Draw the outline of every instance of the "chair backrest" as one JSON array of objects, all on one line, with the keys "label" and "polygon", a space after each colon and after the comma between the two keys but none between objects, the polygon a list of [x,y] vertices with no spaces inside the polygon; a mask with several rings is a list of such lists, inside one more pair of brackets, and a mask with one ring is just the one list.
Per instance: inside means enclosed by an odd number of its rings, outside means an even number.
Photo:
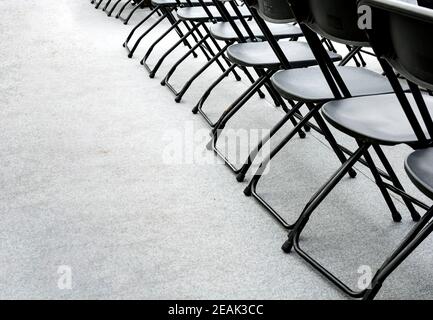
[{"label": "chair backrest", "polygon": [[248,0],[248,4],[256,9],[261,18],[268,22],[277,23],[285,23],[294,22],[295,18],[288,4],[287,0]]},{"label": "chair backrest", "polygon": [[429,89],[433,89],[433,10],[418,6],[402,2],[389,0],[361,0],[360,4],[366,5],[370,7],[372,11],[372,29],[367,31],[370,41],[373,46],[376,53],[389,62],[398,72],[411,81],[421,86]]},{"label": "chair backrest", "polygon": [[[433,120],[421,92],[420,88],[433,89],[433,44],[432,40],[433,28],[433,10],[412,4],[393,0],[361,0],[358,4],[368,6],[371,10],[371,28],[366,31],[372,47],[379,58],[383,68],[393,87],[403,109],[422,146],[429,143],[433,137]],[[408,80],[409,87],[416,104],[411,104],[403,92],[394,72],[393,68]],[[427,129],[430,139],[422,132],[422,122]],[[421,118],[415,117],[416,109],[420,112]]]},{"label": "chair backrest", "polygon": [[289,3],[298,21],[306,25],[317,33],[331,40],[349,45],[360,46],[364,47],[369,45],[365,32],[358,27],[359,18],[358,13],[357,0],[287,0]]},{"label": "chair backrest", "polygon": [[433,9],[433,0],[418,0],[418,5],[428,8]]}]

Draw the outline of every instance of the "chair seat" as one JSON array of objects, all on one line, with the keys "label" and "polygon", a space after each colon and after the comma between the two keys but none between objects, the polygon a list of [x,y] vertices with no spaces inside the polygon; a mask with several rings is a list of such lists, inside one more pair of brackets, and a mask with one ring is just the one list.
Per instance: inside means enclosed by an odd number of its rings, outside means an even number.
[{"label": "chair seat", "polygon": [[[287,99],[315,102],[333,100],[334,96],[320,68],[318,67],[312,67],[307,69],[294,69],[281,71],[275,74],[272,79],[272,83],[279,93]],[[352,96],[361,96],[365,95],[389,93],[393,91],[386,77],[367,69],[347,66],[341,66],[337,68]]]},{"label": "chair seat", "polygon": [[[302,32],[299,27],[294,26],[289,24],[281,24],[267,23],[268,27],[276,39],[298,37],[302,36]],[[226,41],[237,40],[238,37],[235,31],[229,22],[218,22],[218,23],[211,25],[210,32],[213,37],[219,40]],[[248,24],[254,36],[258,38],[265,38],[259,27],[256,23],[251,21]],[[243,27],[241,22],[237,21],[235,22],[242,34],[245,38],[249,38],[249,35]]]},{"label": "chair seat", "polygon": [[[201,22],[205,22],[210,20],[210,19],[204,8],[199,6],[195,7],[187,7],[181,8],[177,11],[177,15],[179,19],[191,21]],[[218,10],[215,6],[207,6],[212,15],[217,21],[222,19],[221,15]],[[247,18],[252,16],[250,12],[246,7],[239,7],[239,11],[241,12],[242,16]],[[237,17],[233,9],[229,7],[227,9],[232,18],[236,19]]]},{"label": "chair seat", "polygon": [[428,148],[426,149],[418,150],[409,155],[405,162],[405,168],[407,173],[409,177],[416,187],[420,189],[424,194],[433,199],[433,148]]},{"label": "chair seat", "polygon": [[[322,113],[329,122],[338,129],[355,138],[366,139],[374,143],[379,143],[385,145],[394,145],[403,143],[410,144],[415,144],[418,140],[395,94],[383,94],[385,95],[366,96],[332,101],[325,104],[322,109]],[[424,95],[424,99],[431,114],[433,115],[433,97],[428,95]],[[412,105],[416,105],[411,94],[407,94],[408,99]],[[424,125],[423,129],[427,137],[429,137],[427,130]],[[416,115],[422,124],[421,116],[418,112]]]},{"label": "chair seat", "polygon": [[[268,42],[258,42],[240,43],[232,45],[228,48],[227,53],[228,58],[234,63],[240,65],[250,67],[273,68],[278,68],[281,64]],[[279,44],[286,57],[294,68],[305,67],[318,64],[317,63],[311,50],[307,43],[294,41],[280,41]],[[331,59],[337,61],[341,59],[341,56],[332,52],[329,52]]]}]

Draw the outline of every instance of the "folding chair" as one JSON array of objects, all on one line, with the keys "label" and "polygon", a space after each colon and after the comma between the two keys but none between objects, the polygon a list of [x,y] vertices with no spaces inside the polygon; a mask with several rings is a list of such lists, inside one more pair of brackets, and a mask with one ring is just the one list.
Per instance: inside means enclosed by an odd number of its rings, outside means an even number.
[{"label": "folding chair", "polygon": [[[325,104],[322,109],[323,117],[336,128],[357,140],[359,147],[335,173],[324,186],[319,189],[307,204],[290,233],[288,239],[281,249],[289,253],[293,247],[297,253],[313,267],[345,293],[354,298],[373,299],[388,276],[433,230],[433,209],[406,193],[401,187],[381,182],[369,152],[370,149],[374,149],[386,168],[389,164],[380,146],[391,146],[404,144],[418,150],[406,160],[406,170],[417,187],[429,197],[433,198],[432,142],[433,132],[433,97],[422,93],[419,87],[433,89],[433,66],[432,62],[433,48],[431,37],[433,30],[433,11],[402,2],[390,0],[361,0],[359,5],[367,5],[372,8],[373,26],[371,30],[367,29],[368,38],[395,93],[355,97],[349,97],[345,88],[346,95]],[[416,225],[394,252],[386,260],[376,273],[369,288],[359,291],[354,290],[344,283],[300,247],[299,239],[303,230],[312,214],[340,181],[347,172],[362,156],[366,159],[381,191],[389,190],[400,196],[408,203],[413,204],[428,211],[423,217],[413,215]],[[290,0],[296,16],[305,17],[308,9],[310,17],[309,21],[301,19],[306,26],[321,33],[326,33],[339,40],[347,40],[354,35],[361,35],[365,32],[348,27],[348,16],[356,17],[357,8],[354,1],[340,0],[310,0],[306,1]],[[404,90],[393,69],[407,79],[410,92]],[[392,178],[397,178],[393,172],[388,172]]]},{"label": "folding chair", "polygon": [[[310,126],[324,135],[338,158],[342,163],[346,162],[346,155],[352,156],[353,152],[338,144],[319,112],[324,103],[333,100],[356,96],[374,95],[394,92],[386,77],[367,69],[341,65],[335,66],[326,53],[316,32],[333,41],[356,47],[369,47],[365,33],[358,29],[358,21],[356,0],[305,0],[303,4],[295,0],[288,0],[292,7],[301,9],[293,10],[303,32],[317,59],[319,66],[302,69],[292,69],[280,71],[273,76],[271,80],[277,91],[286,99],[298,101],[298,105],[305,104],[310,112],[300,121],[300,125],[311,118],[317,123],[318,127]],[[274,147],[267,158],[260,165],[244,191],[246,196],[252,196],[280,222],[287,229],[293,228],[294,224],[288,223],[257,191],[257,186],[269,164],[272,160],[285,146],[295,136],[297,127]],[[386,171],[378,169],[368,155],[363,159],[356,159],[371,170],[395,221],[401,221],[401,216],[395,207],[383,178],[399,189],[403,188],[391,166],[380,148],[376,148]],[[260,148],[253,150],[249,158],[238,174],[238,181],[242,181],[256,156]],[[410,201],[403,199],[409,210],[414,220],[419,219],[419,215]],[[330,18],[324,18],[328,13],[340,26],[344,20],[344,27],[334,27]],[[356,177],[356,173],[350,166],[347,173],[352,177]],[[265,142],[277,132],[272,130]]]}]

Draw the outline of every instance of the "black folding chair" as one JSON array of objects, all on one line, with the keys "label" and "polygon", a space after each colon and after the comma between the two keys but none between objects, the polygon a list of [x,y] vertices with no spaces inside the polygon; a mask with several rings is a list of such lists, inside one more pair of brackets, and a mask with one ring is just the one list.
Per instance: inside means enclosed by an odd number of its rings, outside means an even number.
[{"label": "black folding chair", "polygon": [[[317,59],[319,66],[305,69],[297,69],[280,71],[272,77],[272,83],[280,94],[286,99],[298,101],[298,105],[305,104],[310,112],[300,121],[301,125],[312,117],[319,127],[311,126],[324,136],[342,163],[346,162],[346,155],[352,156],[353,152],[338,144],[319,112],[323,104],[331,100],[359,96],[383,94],[393,92],[392,87],[384,76],[367,69],[341,65],[335,66],[326,53],[317,33],[333,41],[356,47],[365,47],[369,46],[365,33],[358,29],[358,21],[356,0],[307,0],[303,1],[289,0],[302,30]],[[404,189],[382,150],[378,147],[376,151],[386,171],[378,169],[369,155],[357,160],[368,167],[371,171],[388,206],[395,221],[400,221],[401,217],[389,193],[385,179],[398,189]],[[270,154],[261,164],[244,191],[245,195],[252,196],[278,220],[286,229],[291,229],[294,225],[285,221],[282,217],[257,191],[257,186],[269,164],[272,160],[294,136],[298,128],[294,128],[278,145],[271,150]],[[242,181],[254,158],[261,149],[257,148],[252,153],[238,175],[238,180]],[[419,215],[411,202],[403,198],[414,220],[419,220]],[[356,177],[356,172],[350,166],[347,171],[351,177]],[[330,18],[324,18],[323,15],[330,15],[339,25],[334,25]],[[274,129],[268,138],[275,134]]]},{"label": "black folding chair", "polygon": [[[390,0],[361,0],[359,5],[367,5],[372,8],[373,28],[367,31],[371,44],[388,79],[395,93],[378,95],[347,98],[347,91],[345,97],[326,103],[322,109],[322,114],[334,127],[357,140],[359,147],[327,182],[310,200],[300,216],[283,247],[284,252],[290,252],[293,246],[298,254],[340,289],[351,297],[369,299],[373,299],[388,276],[433,230],[433,209],[406,193],[401,187],[378,181],[378,176],[369,153],[370,148],[375,150],[381,160],[386,159],[380,146],[391,146],[403,144],[419,150],[409,156],[406,162],[406,170],[416,186],[428,196],[433,199],[432,141],[433,133],[433,97],[423,93],[419,87],[433,89],[433,66],[432,62],[433,48],[431,37],[433,30],[433,11],[406,3]],[[369,288],[359,291],[353,290],[329,271],[300,247],[299,238],[312,214],[348,171],[362,156],[368,161],[379,188],[385,188],[402,197],[406,201],[428,211],[422,218],[413,215],[414,220],[419,221],[399,246],[388,258],[376,273]],[[356,15],[356,8],[346,0],[312,0],[306,1],[290,0],[295,14],[305,18],[304,10],[311,12],[315,20],[303,21],[311,28],[339,39],[347,39],[349,29],[346,24],[348,15]],[[410,92],[405,91],[392,68],[406,79]],[[364,31],[352,29],[353,33],[361,35]],[[330,24],[327,17],[331,17],[334,24]],[[388,161],[383,161],[386,168]],[[390,171],[391,176],[396,174]]]}]

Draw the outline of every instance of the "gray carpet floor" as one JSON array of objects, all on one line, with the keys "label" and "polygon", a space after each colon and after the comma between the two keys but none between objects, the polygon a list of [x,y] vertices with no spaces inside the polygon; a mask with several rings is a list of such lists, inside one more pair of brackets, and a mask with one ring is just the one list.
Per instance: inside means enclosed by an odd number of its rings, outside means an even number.
[{"label": "gray carpet floor", "polygon": [[[132,27],[146,12],[138,12],[128,27],[93,8],[87,0],[69,1],[28,0],[24,1],[1,1],[0,98],[0,180],[0,298],[7,299],[128,299],[347,299],[295,254],[285,255],[280,248],[287,234],[258,203],[244,196],[242,191],[246,185],[237,183],[232,173],[210,152],[205,149],[209,130],[202,118],[191,113],[191,109],[206,88],[221,73],[217,67],[210,68],[192,87],[180,104],[175,103],[172,94],[158,83],[177,58],[186,52],[182,46],[168,58],[155,79],[150,79],[139,62],[149,45],[168,25],[163,23],[145,40],[133,59],[128,59],[122,44]],[[393,223],[383,200],[366,169],[360,166],[357,179],[345,179],[318,209],[302,238],[302,246],[356,289],[365,266],[376,269],[413,225],[406,209],[398,204],[404,219],[400,224]],[[311,132],[304,141],[296,137],[275,159],[259,186],[260,193],[292,223],[311,196],[339,166],[333,154],[320,136]],[[378,299],[429,299],[433,297],[432,239],[428,239],[386,282]],[[283,113],[268,101],[254,97],[228,125],[227,144],[221,146],[235,163],[243,162],[229,136],[246,133],[248,140],[241,147],[252,145],[254,138],[279,120]],[[238,83],[230,76],[212,94],[205,108],[214,120],[247,86],[245,77]],[[405,177],[402,163],[411,150],[405,147],[386,148],[387,153],[410,193],[424,199]],[[206,61],[201,55],[196,59],[190,58],[177,70],[172,81],[177,88]],[[177,37],[172,34],[157,47],[149,60],[151,65]],[[71,288],[58,286],[66,267],[71,273]],[[338,141],[353,148],[353,140],[337,132]],[[272,142],[273,145],[291,129],[289,124]],[[368,61],[371,68],[377,68],[373,61]]]}]

